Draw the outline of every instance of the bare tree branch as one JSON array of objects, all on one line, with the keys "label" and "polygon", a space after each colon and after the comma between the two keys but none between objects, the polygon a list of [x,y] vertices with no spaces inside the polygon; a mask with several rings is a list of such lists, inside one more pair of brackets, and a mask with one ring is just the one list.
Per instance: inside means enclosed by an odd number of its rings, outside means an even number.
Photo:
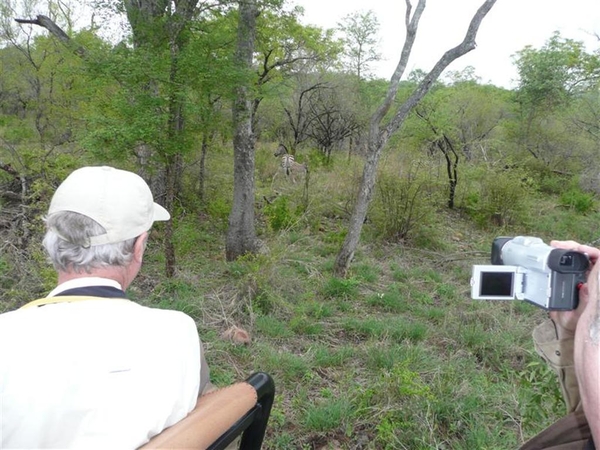
[{"label": "bare tree branch", "polygon": [[384,134],[378,138],[383,139],[383,145],[389,138],[400,126],[408,114],[412,109],[425,95],[444,70],[454,61],[472,50],[476,48],[476,40],[477,33],[483,19],[491,9],[497,0],[486,0],[476,12],[471,21],[466,34],[462,42],[457,46],[445,52],[444,54],[422,81],[414,92],[398,111],[388,125],[383,133]]},{"label": "bare tree branch", "polygon": [[400,81],[406,69],[413,45],[415,41],[419,23],[422,14],[425,8],[426,0],[420,0],[413,16],[410,16],[412,8],[410,0],[406,0],[407,9],[405,18],[406,30],[406,35],[405,42],[403,46],[400,59],[391,79],[386,96],[384,100],[378,109],[373,115],[371,119],[371,133],[374,137],[379,134],[379,127],[382,119],[387,113],[392,105],[397,93]]},{"label": "bare tree branch", "polygon": [[64,45],[73,50],[75,54],[82,57],[86,56],[86,50],[81,46],[72,49],[72,40],[57,24],[48,17],[44,15],[37,15],[35,19],[22,19],[16,18],[15,21],[21,24],[31,24],[40,26],[46,29],[54,36],[61,41]]},{"label": "bare tree branch", "polygon": [[334,271],[337,275],[346,276],[360,238],[362,228],[372,196],[376,181],[378,163],[383,148],[391,136],[402,124],[410,112],[426,94],[443,71],[450,63],[462,56],[476,47],[475,38],[482,20],[495,4],[496,0],[485,0],[472,18],[464,39],[458,46],[447,51],[440,59],[417,87],[410,97],[398,109],[383,131],[380,131],[380,124],[389,111],[396,96],[401,78],[405,70],[416,36],[419,21],[425,6],[426,0],[419,0],[414,15],[410,15],[412,7],[410,0],[406,0],[407,11],[405,18],[405,23],[407,28],[405,41],[397,68],[392,76],[386,97],[380,106],[371,118],[367,159],[364,166],[360,187],[353,212],[350,221],[347,235],[335,261]]}]

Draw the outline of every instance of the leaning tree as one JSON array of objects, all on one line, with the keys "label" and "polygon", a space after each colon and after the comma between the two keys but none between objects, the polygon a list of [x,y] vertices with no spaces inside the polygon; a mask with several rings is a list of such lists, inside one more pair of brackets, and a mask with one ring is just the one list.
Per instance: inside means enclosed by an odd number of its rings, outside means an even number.
[{"label": "leaning tree", "polygon": [[425,7],[425,0],[419,0],[413,15],[411,0],[406,0],[406,11],[405,18],[406,36],[399,62],[392,76],[385,99],[371,117],[369,131],[367,156],[356,202],[351,216],[347,235],[335,260],[334,272],[341,277],[346,275],[359,242],[360,236],[375,185],[378,162],[383,149],[392,135],[398,130],[410,112],[427,93],[441,74],[451,63],[476,47],[475,39],[480,25],[483,19],[495,4],[497,0],[485,0],[472,18],[463,41],[457,46],[446,51],[436,64],[417,86],[409,98],[394,111],[389,121],[382,128],[382,122],[392,108],[400,83],[408,62],[416,36],[420,19]]}]

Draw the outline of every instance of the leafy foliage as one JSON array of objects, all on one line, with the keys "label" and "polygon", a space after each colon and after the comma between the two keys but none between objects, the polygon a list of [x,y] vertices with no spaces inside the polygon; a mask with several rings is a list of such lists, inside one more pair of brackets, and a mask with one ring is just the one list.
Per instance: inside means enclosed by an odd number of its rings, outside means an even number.
[{"label": "leafy foliage", "polygon": [[480,172],[478,182],[472,184],[472,189],[466,197],[464,206],[467,212],[479,226],[487,228],[491,227],[518,226],[528,225],[530,216],[529,212],[532,197],[535,191],[528,183],[528,179],[525,173],[517,170],[509,172],[487,171]]},{"label": "leafy foliage", "polygon": [[381,173],[377,186],[377,193],[370,212],[370,218],[377,234],[384,239],[396,242],[407,240],[414,240],[429,232],[429,226],[436,222],[436,211],[440,201],[441,193],[437,184],[437,180],[431,177],[428,167],[415,162],[404,174],[398,177],[391,173]]},{"label": "leafy foliage", "polygon": [[288,198],[284,196],[279,196],[271,203],[266,205],[264,209],[264,213],[267,219],[268,224],[275,232],[289,227],[296,221],[292,211],[291,212],[288,203]]},{"label": "leafy foliage", "polygon": [[590,212],[594,208],[595,204],[595,194],[585,193],[580,190],[576,188],[572,188],[560,194],[560,201],[561,205],[565,206],[574,210],[580,213],[585,213]]},{"label": "leafy foliage", "polygon": [[377,51],[379,25],[379,20],[371,10],[364,12],[359,12],[345,16],[338,25],[339,30],[343,32],[344,38],[346,63],[350,71],[355,74],[360,81],[364,77],[368,78],[371,75],[370,70],[370,64],[381,59],[381,55]]},{"label": "leafy foliage", "polygon": [[522,100],[532,105],[551,107],[557,106],[569,100],[573,96],[595,86],[600,79],[600,56],[586,53],[583,43],[562,37],[559,32],[555,32],[542,49],[535,49],[529,46],[517,53],[516,64],[520,79],[519,94]]}]

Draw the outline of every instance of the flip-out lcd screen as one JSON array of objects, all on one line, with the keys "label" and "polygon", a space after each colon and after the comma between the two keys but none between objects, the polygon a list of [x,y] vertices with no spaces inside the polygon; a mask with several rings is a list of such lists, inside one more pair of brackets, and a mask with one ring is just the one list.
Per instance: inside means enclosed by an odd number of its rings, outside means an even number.
[{"label": "flip-out lcd screen", "polygon": [[511,272],[481,272],[480,296],[491,296],[508,297],[513,298],[514,274]]}]

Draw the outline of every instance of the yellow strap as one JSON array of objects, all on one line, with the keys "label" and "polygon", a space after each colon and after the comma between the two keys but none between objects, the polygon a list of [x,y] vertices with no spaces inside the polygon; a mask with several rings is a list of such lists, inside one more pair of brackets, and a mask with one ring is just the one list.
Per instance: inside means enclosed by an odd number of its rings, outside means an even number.
[{"label": "yellow strap", "polygon": [[[57,296],[55,297],[51,297],[35,300],[26,304],[19,309],[23,309],[33,307],[37,307],[49,304],[60,303],[65,303],[81,301],[92,300],[97,300],[108,299],[103,297],[85,296]],[[110,298],[113,300],[128,300],[123,298]]]}]

